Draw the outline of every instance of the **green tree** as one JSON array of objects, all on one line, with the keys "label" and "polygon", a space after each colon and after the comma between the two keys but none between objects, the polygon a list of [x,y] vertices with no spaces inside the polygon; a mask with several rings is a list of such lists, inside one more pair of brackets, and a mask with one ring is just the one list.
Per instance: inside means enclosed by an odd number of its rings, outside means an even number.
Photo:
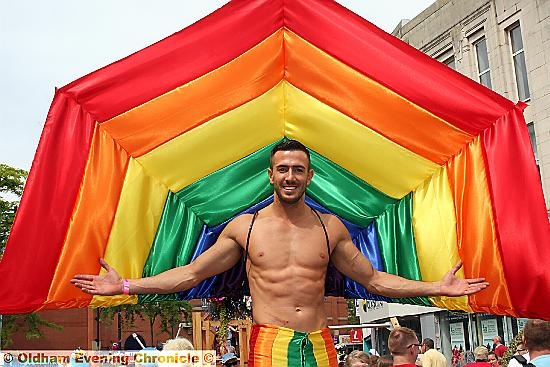
[{"label": "green tree", "polygon": [[[0,164],[0,262],[5,248],[6,244],[15,216],[15,215],[28,173],[27,171],[20,169],[11,167],[5,164]],[[12,335],[19,330],[24,330],[27,339],[35,338],[39,338],[43,336],[41,329],[43,327],[48,327],[62,330],[62,326],[53,323],[42,318],[36,313],[16,315],[2,316],[1,341],[0,349],[7,348],[13,343]]]},{"label": "green tree", "polygon": [[23,189],[28,172],[24,170],[11,167],[0,163],[0,258],[3,253],[11,227],[13,223],[16,211],[19,204],[19,199],[23,191]]},{"label": "green tree", "polygon": [[113,321],[115,316],[120,310],[121,322],[123,328],[129,328],[134,326],[136,317],[149,322],[151,343],[154,343],[154,324],[157,319],[160,321],[160,329],[157,335],[166,333],[174,337],[174,331],[182,321],[190,321],[192,308],[189,302],[185,301],[162,301],[158,302],[148,302],[140,304],[127,304],[105,308],[101,308],[100,315],[100,320],[108,325]]},{"label": "green tree", "polygon": [[510,343],[508,346],[507,350],[503,356],[502,360],[503,362],[502,366],[503,365],[507,366],[509,362],[513,356],[517,352],[517,348],[519,343],[523,343],[523,330],[518,333]]},{"label": "green tree", "polygon": [[347,299],[348,317],[348,324],[359,324],[360,322],[359,318],[356,313],[355,299]]}]

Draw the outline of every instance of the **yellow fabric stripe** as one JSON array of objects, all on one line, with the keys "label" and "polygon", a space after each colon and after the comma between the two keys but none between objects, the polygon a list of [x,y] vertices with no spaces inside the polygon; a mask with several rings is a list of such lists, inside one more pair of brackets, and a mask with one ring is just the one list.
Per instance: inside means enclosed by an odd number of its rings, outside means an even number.
[{"label": "yellow fabric stripe", "polygon": [[330,359],[326,350],[325,340],[324,340],[321,332],[315,332],[310,334],[309,333],[309,338],[312,343],[314,356],[315,356],[316,361],[326,361]]},{"label": "yellow fabric stripe", "polygon": [[285,328],[279,328],[277,334],[273,343],[272,352],[272,366],[288,366],[288,349],[290,342],[295,334],[292,330]]},{"label": "yellow fabric stripe", "polygon": [[[161,217],[164,204],[169,190],[154,177],[150,176],[136,160],[130,159],[118,207],[104,257],[107,262],[116,269],[123,278],[138,278],[142,276],[143,268],[146,261]],[[134,296],[122,296],[111,297],[93,297],[90,307],[103,307],[116,305],[124,303],[135,303],[138,299]]]},{"label": "yellow fabric stripe", "polygon": [[[439,281],[460,259],[457,246],[456,227],[456,219],[453,195],[450,185],[446,168],[441,168],[432,176],[431,180],[427,180],[413,192],[413,224],[417,255],[423,281]],[[460,297],[430,297],[430,301],[437,307],[463,310],[467,312],[472,312],[467,296]],[[457,274],[460,278],[464,278],[464,272],[461,268]]]},{"label": "yellow fabric stripe", "polygon": [[328,158],[391,197],[402,198],[418,186],[438,168],[436,164],[402,147],[316,99],[285,82],[284,86],[286,103],[285,116],[285,136],[299,140],[307,146]]},{"label": "yellow fabric stripe", "polygon": [[[283,81],[261,96],[183,134],[152,151],[136,159],[153,175],[160,178],[169,189],[176,192],[197,180],[231,163],[284,136],[300,140],[312,149],[322,154],[388,195],[397,198],[405,196],[434,172],[438,166],[434,163],[413,153]],[[395,179],[395,172],[399,172],[400,179]]]},{"label": "yellow fabric stripe", "polygon": [[152,151],[136,159],[151,174],[161,179],[170,190],[176,192],[199,179],[283,137],[283,91],[280,83],[259,97],[209,121],[173,139]]}]

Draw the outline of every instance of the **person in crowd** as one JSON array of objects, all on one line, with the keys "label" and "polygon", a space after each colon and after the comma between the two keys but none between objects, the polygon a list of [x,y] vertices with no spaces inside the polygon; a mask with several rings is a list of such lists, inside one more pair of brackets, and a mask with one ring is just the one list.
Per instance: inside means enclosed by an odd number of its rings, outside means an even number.
[{"label": "person in crowd", "polygon": [[537,319],[529,319],[524,328],[523,340],[524,344],[528,351],[531,359],[530,363],[537,367],[550,367],[550,321],[548,321]]},{"label": "person in crowd", "polygon": [[465,364],[465,366],[472,367],[491,367],[491,366],[488,361],[488,356],[489,352],[487,348],[484,346],[479,346],[474,349],[473,353],[475,360],[475,362]]},{"label": "person in crowd", "polygon": [[344,367],[369,367],[370,359],[369,355],[366,353],[362,351],[358,350],[353,350],[355,351],[350,352],[345,359]]},{"label": "person in crowd", "polygon": [[233,367],[238,365],[239,363],[239,358],[233,353],[230,352],[223,355],[221,360],[222,366],[227,367]]},{"label": "person in crowd", "polygon": [[516,345],[516,350],[514,354],[510,359],[508,365],[508,367],[521,367],[526,364],[530,362],[530,356],[523,342],[518,342]]},{"label": "person in crowd", "polygon": [[378,357],[376,364],[371,365],[371,367],[389,367],[393,366],[393,359],[392,355],[383,355]]},{"label": "person in crowd", "polygon": [[488,360],[487,360],[492,367],[498,367],[499,365],[499,360],[494,351],[489,351],[488,356]]},{"label": "person in crowd", "polygon": [[493,346],[494,344],[493,350],[499,359],[503,357],[507,350],[507,347],[503,344],[502,343],[501,337],[497,335],[493,337]]},{"label": "person in crowd", "polygon": [[409,328],[403,327],[395,327],[390,333],[388,340],[388,348],[393,358],[393,366],[408,367],[416,367],[416,361],[419,354],[421,345],[415,332]]},{"label": "person in crowd", "polygon": [[421,350],[422,353],[421,362],[422,367],[447,367],[447,360],[445,356],[441,353],[435,349],[434,341],[430,338],[425,338],[422,343]]},{"label": "person in crowd", "polygon": [[167,340],[163,346],[162,350],[166,351],[181,350],[194,350],[193,344],[187,339],[185,338],[180,337],[176,338]]}]

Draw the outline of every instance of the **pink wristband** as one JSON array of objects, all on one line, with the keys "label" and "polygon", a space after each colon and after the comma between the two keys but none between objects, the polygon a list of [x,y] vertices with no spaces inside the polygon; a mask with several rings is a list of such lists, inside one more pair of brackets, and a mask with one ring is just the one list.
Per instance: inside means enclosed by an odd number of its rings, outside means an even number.
[{"label": "pink wristband", "polygon": [[123,294],[124,294],[128,295],[130,290],[130,286],[129,281],[128,279],[124,279],[123,282]]}]

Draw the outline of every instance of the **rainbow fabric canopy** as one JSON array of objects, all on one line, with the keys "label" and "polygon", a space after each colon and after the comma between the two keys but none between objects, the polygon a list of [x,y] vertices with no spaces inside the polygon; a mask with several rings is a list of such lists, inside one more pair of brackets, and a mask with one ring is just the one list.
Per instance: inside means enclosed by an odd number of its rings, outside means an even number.
[{"label": "rainbow fabric canopy", "polygon": [[[465,265],[459,276],[487,278],[492,286],[476,295],[452,299],[443,297],[390,300],[478,312],[550,319],[550,311],[539,298],[550,293],[549,225],[537,169],[522,112],[524,105],[516,105],[401,42],[334,2],[319,0],[255,0],[232,2],[193,25],[145,49],[67,85],[56,92],[0,269],[0,313],[7,314],[58,308],[104,306],[179,297],[188,298],[241,294],[242,269],[237,267],[179,295],[92,297],[71,286],[69,279],[76,273],[100,273],[98,258],[103,257],[126,278],[147,276],[187,263],[211,245],[225,224],[237,215],[269,204],[272,194],[266,171],[271,147],[285,137],[299,140],[311,149],[315,176],[307,192],[308,204],[341,217],[357,245],[377,268],[412,279],[438,280],[461,258]],[[374,299],[364,288],[331,270],[327,293]]]}]

